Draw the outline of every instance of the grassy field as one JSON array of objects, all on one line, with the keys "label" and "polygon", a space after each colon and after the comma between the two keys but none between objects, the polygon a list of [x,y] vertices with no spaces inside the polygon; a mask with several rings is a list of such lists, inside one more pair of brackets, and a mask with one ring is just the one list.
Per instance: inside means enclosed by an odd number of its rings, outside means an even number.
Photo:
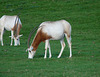
[{"label": "grassy field", "polygon": [[[4,46],[0,46],[0,77],[100,77],[100,0],[0,0],[0,17],[3,15],[14,15],[19,14],[21,20],[23,25],[22,29],[20,34],[23,34],[23,37],[20,38],[21,44],[21,45],[16,47],[12,46],[10,46],[10,40],[9,35],[10,37],[10,32],[6,31],[4,34]],[[34,59],[30,60],[26,57],[28,57],[28,53],[25,52],[27,48],[27,42],[28,36],[31,30],[42,22],[45,21],[50,21],[61,20],[59,19],[64,19],[68,21],[72,26],[72,45],[73,57],[69,59],[69,50],[66,39],[65,38],[66,45],[65,49],[60,59],[57,59],[61,46],[59,41],[50,41],[52,53],[52,57],[50,60],[49,58],[45,59],[43,58],[44,56],[44,43],[41,43],[38,48],[35,56]],[[34,37],[35,33],[34,33],[31,39]]]}]

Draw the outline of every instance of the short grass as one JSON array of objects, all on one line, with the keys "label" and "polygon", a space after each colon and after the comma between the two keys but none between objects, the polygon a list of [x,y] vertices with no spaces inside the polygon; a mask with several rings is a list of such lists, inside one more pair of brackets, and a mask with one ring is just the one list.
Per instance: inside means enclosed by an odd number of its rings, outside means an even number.
[{"label": "short grass", "polygon": [[[4,34],[4,46],[0,46],[0,77],[100,77],[100,0],[8,0],[0,0],[0,17],[3,15],[12,15],[19,14],[21,20],[23,25],[21,32],[22,35],[23,33],[23,37],[19,38],[21,39],[21,45],[16,47],[12,46],[10,46],[10,40],[9,35],[10,37],[10,32],[6,31]],[[27,42],[28,36],[31,30],[42,22],[45,21],[50,21],[61,20],[59,19],[64,19],[70,22],[72,26],[72,45],[73,57],[68,59],[69,55],[69,50],[67,44],[67,42],[66,47],[60,59],[57,59],[60,49],[60,42],[58,41],[52,41],[50,42],[52,51],[52,57],[50,60],[49,58],[45,59],[43,58],[44,56],[44,43],[41,43],[38,48],[35,56],[34,59],[30,60],[27,58],[28,53],[24,51],[27,49]],[[31,41],[32,40],[35,34],[34,32],[32,39],[31,37]],[[65,38],[65,43],[66,41],[66,39]]]}]

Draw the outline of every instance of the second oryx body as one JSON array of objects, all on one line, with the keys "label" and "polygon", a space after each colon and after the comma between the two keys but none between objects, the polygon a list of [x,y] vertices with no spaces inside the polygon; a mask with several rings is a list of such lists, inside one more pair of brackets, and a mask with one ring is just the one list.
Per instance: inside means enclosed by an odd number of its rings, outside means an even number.
[{"label": "second oryx body", "polygon": [[11,39],[11,46],[13,43],[13,38],[14,40],[14,45],[17,46],[15,45],[20,45],[20,42],[19,37],[23,36],[21,35],[19,35],[21,27],[22,27],[22,24],[18,16],[17,15],[13,16],[3,15],[0,19],[0,37],[2,47],[3,45],[3,33],[5,28],[7,31],[11,31],[11,37],[10,35]]}]

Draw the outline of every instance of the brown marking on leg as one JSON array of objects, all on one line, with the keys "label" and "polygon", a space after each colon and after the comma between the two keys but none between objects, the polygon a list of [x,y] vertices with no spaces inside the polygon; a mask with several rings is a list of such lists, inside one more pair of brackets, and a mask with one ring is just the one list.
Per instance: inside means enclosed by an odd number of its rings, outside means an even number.
[{"label": "brown marking on leg", "polygon": [[62,43],[63,47],[65,47],[65,43],[64,42]]},{"label": "brown marking on leg", "polygon": [[63,33],[67,34],[67,37],[70,37],[70,33],[69,35],[66,31]]},{"label": "brown marking on leg", "polygon": [[66,35],[69,37],[70,39],[70,35]]}]

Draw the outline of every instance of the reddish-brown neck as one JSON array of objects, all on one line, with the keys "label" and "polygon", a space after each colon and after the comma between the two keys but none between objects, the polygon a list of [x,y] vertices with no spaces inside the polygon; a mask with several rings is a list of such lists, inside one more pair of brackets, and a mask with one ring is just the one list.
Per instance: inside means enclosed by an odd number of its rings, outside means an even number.
[{"label": "reddish-brown neck", "polygon": [[45,33],[42,32],[42,29],[38,31],[34,39],[32,44],[34,52],[35,51],[37,51],[35,50],[39,47],[38,46],[41,42],[51,38],[51,36],[49,36]]},{"label": "reddish-brown neck", "polygon": [[17,23],[12,29],[14,32],[14,36],[20,35],[19,34],[20,30],[22,26],[23,25],[19,24],[18,25],[17,27]]}]

